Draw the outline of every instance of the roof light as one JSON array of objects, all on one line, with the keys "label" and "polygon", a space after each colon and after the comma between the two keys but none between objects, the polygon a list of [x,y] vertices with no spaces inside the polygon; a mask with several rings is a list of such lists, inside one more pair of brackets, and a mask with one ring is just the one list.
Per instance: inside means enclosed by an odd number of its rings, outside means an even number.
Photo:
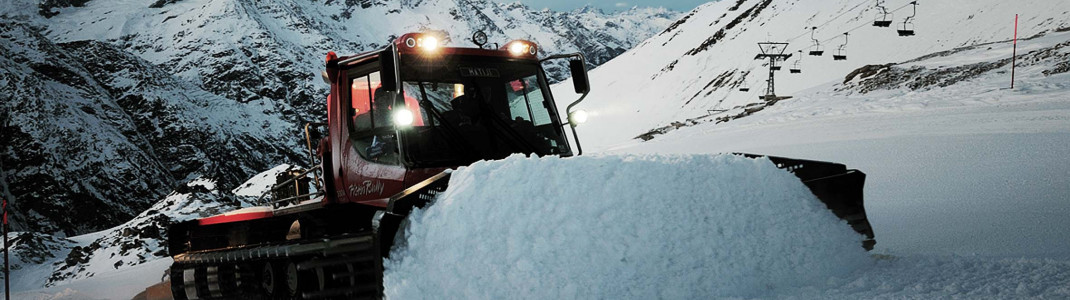
[{"label": "roof light", "polygon": [[417,48],[427,52],[435,52],[441,45],[438,38],[429,34],[407,34],[399,40],[398,44],[408,48],[417,49]]},{"label": "roof light", "polygon": [[326,62],[330,63],[329,62],[338,58],[337,54],[335,52],[331,51],[329,51],[326,56]]},{"label": "roof light", "polygon": [[514,42],[509,48],[510,53],[514,55],[521,55],[527,52],[528,45],[524,43],[520,42]]},{"label": "roof light", "polygon": [[516,56],[523,56],[527,55],[536,56],[538,52],[535,44],[529,41],[525,40],[513,40],[512,42],[506,43],[504,47],[500,48],[500,50],[508,51],[511,55]]},{"label": "roof light", "polygon": [[430,36],[426,36],[421,39],[420,47],[427,51],[433,51],[438,48],[439,44],[439,41],[434,37]]}]

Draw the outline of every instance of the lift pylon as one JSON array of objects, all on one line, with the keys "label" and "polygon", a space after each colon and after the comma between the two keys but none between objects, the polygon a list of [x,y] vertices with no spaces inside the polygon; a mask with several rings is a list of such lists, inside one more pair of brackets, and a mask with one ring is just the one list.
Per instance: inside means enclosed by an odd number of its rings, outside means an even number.
[{"label": "lift pylon", "polygon": [[790,98],[790,96],[786,97],[780,97],[775,94],[775,72],[779,69],[778,62],[787,61],[793,54],[784,54],[788,46],[788,43],[780,42],[761,42],[758,43],[761,53],[756,56],[756,59],[767,59],[769,68],[769,76],[767,80],[767,90],[765,95],[758,98],[767,101],[775,101]]}]

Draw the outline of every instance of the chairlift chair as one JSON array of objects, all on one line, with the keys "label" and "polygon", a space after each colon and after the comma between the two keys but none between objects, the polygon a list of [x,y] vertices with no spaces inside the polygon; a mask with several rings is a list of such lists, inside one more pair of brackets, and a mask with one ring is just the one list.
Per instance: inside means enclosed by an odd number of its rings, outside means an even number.
[{"label": "chairlift chair", "polygon": [[817,27],[812,27],[811,37],[814,44],[811,47],[808,54],[812,56],[822,56],[824,52],[824,48],[821,46],[820,41],[819,41],[814,37],[816,30]]},{"label": "chairlift chair", "polygon": [[907,17],[903,22],[901,28],[898,29],[898,35],[902,37],[913,36],[915,35],[915,27],[913,21],[916,16],[916,11],[917,3],[918,2],[914,1],[909,4],[913,5],[913,15]]},{"label": "chairlift chair", "polygon": [[839,46],[836,52],[833,56],[834,60],[838,61],[847,60],[847,58],[845,48],[848,43],[848,39],[849,33],[844,33],[845,40],[843,44]]},{"label": "chairlift chair", "polygon": [[800,65],[802,57],[802,50],[798,50],[799,56],[797,59],[793,64],[792,68],[789,69],[790,74],[798,74],[802,73],[802,71],[799,65]]},{"label": "chairlift chair", "polygon": [[880,11],[875,15],[873,26],[880,27],[890,27],[893,21],[893,15],[887,11],[883,4],[884,0],[877,0],[877,7]]},{"label": "chairlift chair", "polygon": [[915,34],[915,27],[911,20],[909,18],[902,23],[902,27],[898,29],[898,35],[902,37],[914,36]]}]

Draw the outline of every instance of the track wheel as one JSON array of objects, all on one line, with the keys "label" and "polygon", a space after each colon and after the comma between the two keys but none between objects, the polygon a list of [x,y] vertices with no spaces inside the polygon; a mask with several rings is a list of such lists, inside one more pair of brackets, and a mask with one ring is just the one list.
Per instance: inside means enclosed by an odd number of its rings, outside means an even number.
[{"label": "track wheel", "polygon": [[303,270],[298,270],[296,262],[291,261],[286,264],[286,272],[285,278],[287,295],[292,299],[304,299],[303,293],[319,291],[323,286],[323,275],[322,269]]},{"label": "track wheel", "polygon": [[270,261],[264,263],[260,273],[261,287],[267,299],[288,299],[287,294],[286,281],[284,277],[285,269],[281,267],[281,262],[274,262]]}]

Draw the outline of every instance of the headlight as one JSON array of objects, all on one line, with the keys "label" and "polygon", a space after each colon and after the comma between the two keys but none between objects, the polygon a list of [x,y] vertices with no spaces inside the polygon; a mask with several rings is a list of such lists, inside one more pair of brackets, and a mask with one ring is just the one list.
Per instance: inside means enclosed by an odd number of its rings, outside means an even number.
[{"label": "headlight", "polygon": [[426,36],[422,38],[422,40],[421,47],[426,51],[434,51],[439,46],[439,42],[435,37],[427,36]]},{"label": "headlight", "polygon": [[396,126],[401,127],[407,127],[412,125],[414,121],[414,116],[412,112],[407,109],[397,109],[393,114],[393,120]]},{"label": "headlight", "polygon": [[527,45],[523,43],[519,42],[515,42],[510,46],[509,50],[511,54],[516,55],[520,55],[524,54],[527,50]]},{"label": "headlight", "polygon": [[409,48],[418,48],[428,52],[433,52],[439,48],[440,44],[439,40],[433,36],[427,35],[416,35],[408,37],[404,40],[404,45]]},{"label": "headlight", "polygon": [[539,53],[538,52],[536,44],[530,41],[524,40],[513,40],[503,46],[498,50],[506,51],[510,54],[514,56],[524,56],[528,55],[535,56]]},{"label": "headlight", "polygon": [[582,110],[578,110],[573,112],[569,115],[569,122],[574,125],[576,125],[581,124],[586,122],[588,118],[588,115],[586,111]]}]

